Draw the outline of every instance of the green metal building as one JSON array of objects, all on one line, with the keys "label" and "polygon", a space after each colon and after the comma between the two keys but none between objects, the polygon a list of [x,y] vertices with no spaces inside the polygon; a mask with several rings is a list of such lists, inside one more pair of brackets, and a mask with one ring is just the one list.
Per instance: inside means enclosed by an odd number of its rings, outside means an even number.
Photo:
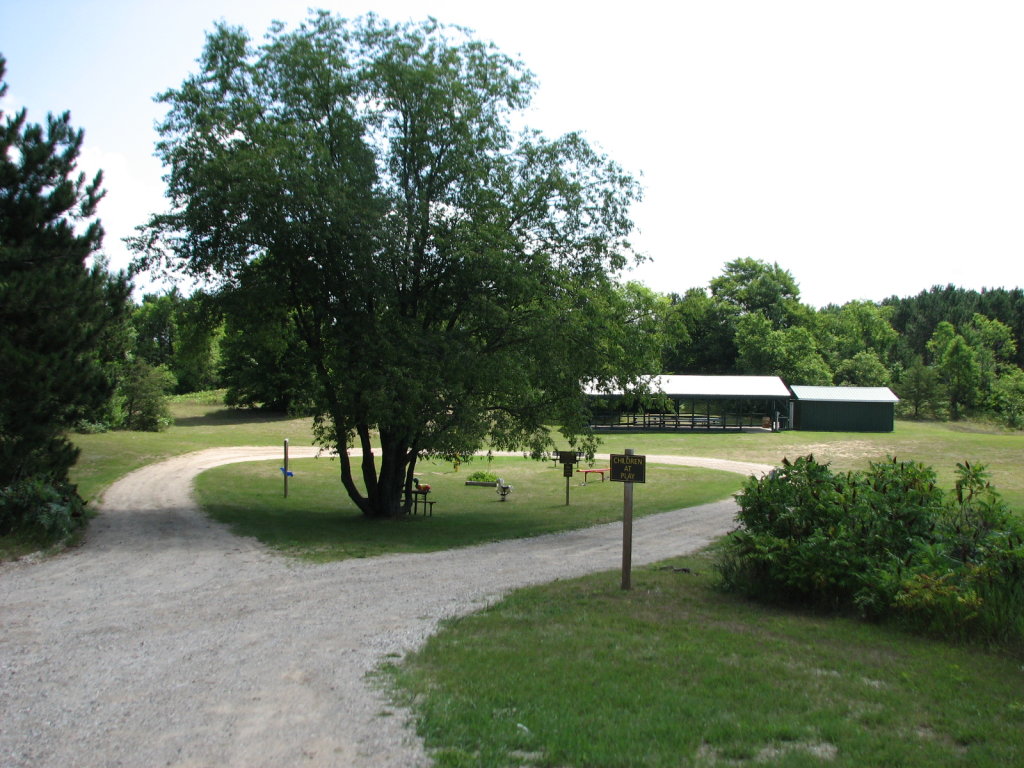
[{"label": "green metal building", "polygon": [[791,402],[791,423],[794,429],[809,431],[891,432],[894,428],[895,404],[899,399],[888,387],[830,387],[789,385],[794,398]]}]

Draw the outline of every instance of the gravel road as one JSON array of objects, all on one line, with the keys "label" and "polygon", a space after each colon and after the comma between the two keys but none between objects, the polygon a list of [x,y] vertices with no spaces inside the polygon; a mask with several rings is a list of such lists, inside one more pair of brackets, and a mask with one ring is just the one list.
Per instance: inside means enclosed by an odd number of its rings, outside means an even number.
[{"label": "gravel road", "polygon": [[[253,540],[237,537],[199,513],[191,494],[195,475],[219,464],[279,457],[280,448],[209,449],[165,460],[128,474],[108,489],[83,545],[53,559],[0,565],[0,766],[139,766],[363,766],[405,768],[431,764],[406,715],[366,682],[365,674],[390,656],[417,648],[444,618],[475,611],[517,587],[620,567],[621,524],[430,554],[389,556],[319,565],[297,562],[268,551]],[[731,527],[736,508],[731,500],[639,519],[634,528],[633,563],[640,565],[698,549]],[[763,465],[695,458],[648,456],[648,462],[695,465],[752,474],[769,470]],[[297,458],[315,453],[293,446],[290,455]]]}]

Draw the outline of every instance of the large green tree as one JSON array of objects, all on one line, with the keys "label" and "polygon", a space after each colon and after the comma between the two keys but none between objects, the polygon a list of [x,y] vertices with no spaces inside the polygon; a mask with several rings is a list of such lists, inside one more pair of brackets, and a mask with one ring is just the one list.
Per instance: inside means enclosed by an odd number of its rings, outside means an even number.
[{"label": "large green tree", "polygon": [[926,412],[934,412],[936,405],[941,398],[943,386],[939,379],[939,372],[937,368],[925,365],[921,356],[917,356],[903,372],[897,387],[897,391],[901,399],[912,408],[912,417],[916,419],[921,418]]},{"label": "large green tree", "polygon": [[220,343],[223,333],[221,310],[210,297],[199,290],[189,297],[183,296],[176,287],[163,294],[145,294],[141,303],[131,313],[131,323],[135,333],[135,355],[154,367],[164,366],[173,376],[177,393],[186,393],[215,388],[219,385]]},{"label": "large green tree", "polygon": [[832,373],[818,351],[813,334],[805,327],[792,327],[779,330],[773,329],[771,321],[758,311],[743,316],[737,321],[736,342],[738,353],[737,367],[741,373],[756,375],[776,375],[793,384],[823,386],[832,384]]},{"label": "large green tree", "polygon": [[726,263],[721,274],[710,281],[710,290],[713,297],[725,303],[741,316],[758,312],[769,320],[773,328],[777,330],[798,324],[809,313],[799,300],[800,290],[792,274],[775,263],[770,265],[759,260],[745,257]]},{"label": "large green tree", "polygon": [[[76,169],[84,133],[72,127],[69,114],[48,115],[45,125],[28,123],[24,109],[9,118],[0,113],[0,323],[3,329],[0,340],[0,485],[32,476],[62,482],[78,454],[64,434],[73,422],[101,409],[112,393],[113,381],[107,370],[107,335],[126,314],[129,287],[123,276],[111,276],[96,257],[104,233],[94,214],[103,194],[99,173],[90,181]],[[6,91],[4,59],[0,56],[0,97]]]},{"label": "large green tree", "polygon": [[242,289],[222,297],[221,307],[225,318],[225,332],[221,347],[221,380],[226,389],[225,402],[229,405],[260,407],[283,412],[308,413],[314,402],[316,376],[299,332],[295,312],[274,276],[259,270],[250,270],[245,277]]},{"label": "large green tree", "polygon": [[942,354],[938,367],[947,391],[951,419],[956,420],[961,417],[965,409],[975,405],[978,398],[981,379],[981,368],[978,362],[976,353],[961,335],[957,334],[948,344]]},{"label": "large green tree", "polygon": [[711,296],[702,288],[690,288],[681,296],[674,294],[670,295],[670,307],[666,314],[665,349],[663,354],[664,372],[679,374],[727,374],[735,372],[737,353],[735,338],[736,310],[722,300]]},{"label": "large green tree", "polygon": [[[545,425],[554,419],[573,440],[585,433],[586,415],[581,383],[627,378],[646,366],[608,315],[621,302],[612,279],[629,260],[630,205],[639,193],[635,181],[574,133],[551,141],[533,132],[514,133],[511,117],[528,105],[534,82],[524,66],[458,29],[431,23],[393,25],[371,16],[353,23],[320,12],[292,32],[277,24],[257,48],[242,30],[221,25],[208,37],[197,74],[160,98],[169,108],[157,150],[168,168],[170,212],[153,218],[136,243],[143,265],[164,262],[193,275],[211,277],[228,290],[244,290],[247,272],[263,272],[289,306],[317,381],[318,441],[341,450],[341,479],[350,497],[366,515],[395,515],[421,455],[463,456],[489,438],[495,447],[542,448],[553,441]],[[351,460],[343,449],[359,446]]]}]

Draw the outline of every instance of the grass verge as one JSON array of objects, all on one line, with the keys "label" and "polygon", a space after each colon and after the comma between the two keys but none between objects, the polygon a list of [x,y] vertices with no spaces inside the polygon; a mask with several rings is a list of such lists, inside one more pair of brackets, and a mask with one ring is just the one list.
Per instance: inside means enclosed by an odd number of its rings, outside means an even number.
[{"label": "grass verge", "polygon": [[[581,486],[578,475],[570,480],[570,505],[565,506],[565,481],[559,466],[527,459],[501,457],[490,462],[478,461],[454,471],[449,463],[422,462],[418,465],[420,481],[429,484],[435,504],[433,517],[412,516],[394,520],[366,520],[350,502],[340,486],[338,461],[326,458],[293,460],[288,467],[296,473],[289,483],[289,497],[284,499],[279,462],[251,462],[221,466],[201,474],[196,483],[200,503],[213,518],[231,526],[236,533],[253,537],[284,552],[317,561],[334,560],[398,552],[427,552],[497,540],[545,534],[622,519],[623,485],[594,479]],[[739,490],[743,479],[739,474],[684,467],[651,465],[647,484],[635,486],[634,503],[636,516],[701,504],[725,498]],[[466,477],[478,468],[486,468],[514,487],[507,501],[501,502],[494,488],[465,486]]]},{"label": "grass verge", "polygon": [[420,733],[440,768],[475,766],[701,766],[761,764],[792,766],[1004,766],[1024,763],[1024,669],[1022,660],[895,633],[876,625],[756,605],[714,590],[709,553],[671,561],[690,573],[648,567],[635,571],[633,592],[618,591],[618,573],[602,574],[522,590],[483,612],[451,621],[418,652],[381,673],[400,701],[414,709]]}]

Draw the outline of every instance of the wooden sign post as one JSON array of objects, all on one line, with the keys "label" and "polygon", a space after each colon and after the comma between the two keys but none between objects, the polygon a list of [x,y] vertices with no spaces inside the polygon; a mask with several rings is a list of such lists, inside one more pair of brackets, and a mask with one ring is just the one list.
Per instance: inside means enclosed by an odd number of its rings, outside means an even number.
[{"label": "wooden sign post", "polygon": [[284,458],[282,472],[283,472],[284,490],[284,498],[288,498],[288,479],[289,475],[288,464],[288,456],[289,440],[284,438]]},{"label": "wooden sign post", "polygon": [[623,541],[621,590],[631,590],[632,526],[633,522],[633,482],[645,483],[646,456],[634,455],[633,449],[626,449],[625,454],[612,454],[610,458],[610,476],[611,481],[624,483]]},{"label": "wooden sign post", "polygon": [[570,480],[573,476],[574,470],[574,466],[577,461],[577,454],[573,451],[558,451],[558,457],[559,461],[563,466],[563,474],[566,479],[566,489],[565,506],[569,505]]}]

